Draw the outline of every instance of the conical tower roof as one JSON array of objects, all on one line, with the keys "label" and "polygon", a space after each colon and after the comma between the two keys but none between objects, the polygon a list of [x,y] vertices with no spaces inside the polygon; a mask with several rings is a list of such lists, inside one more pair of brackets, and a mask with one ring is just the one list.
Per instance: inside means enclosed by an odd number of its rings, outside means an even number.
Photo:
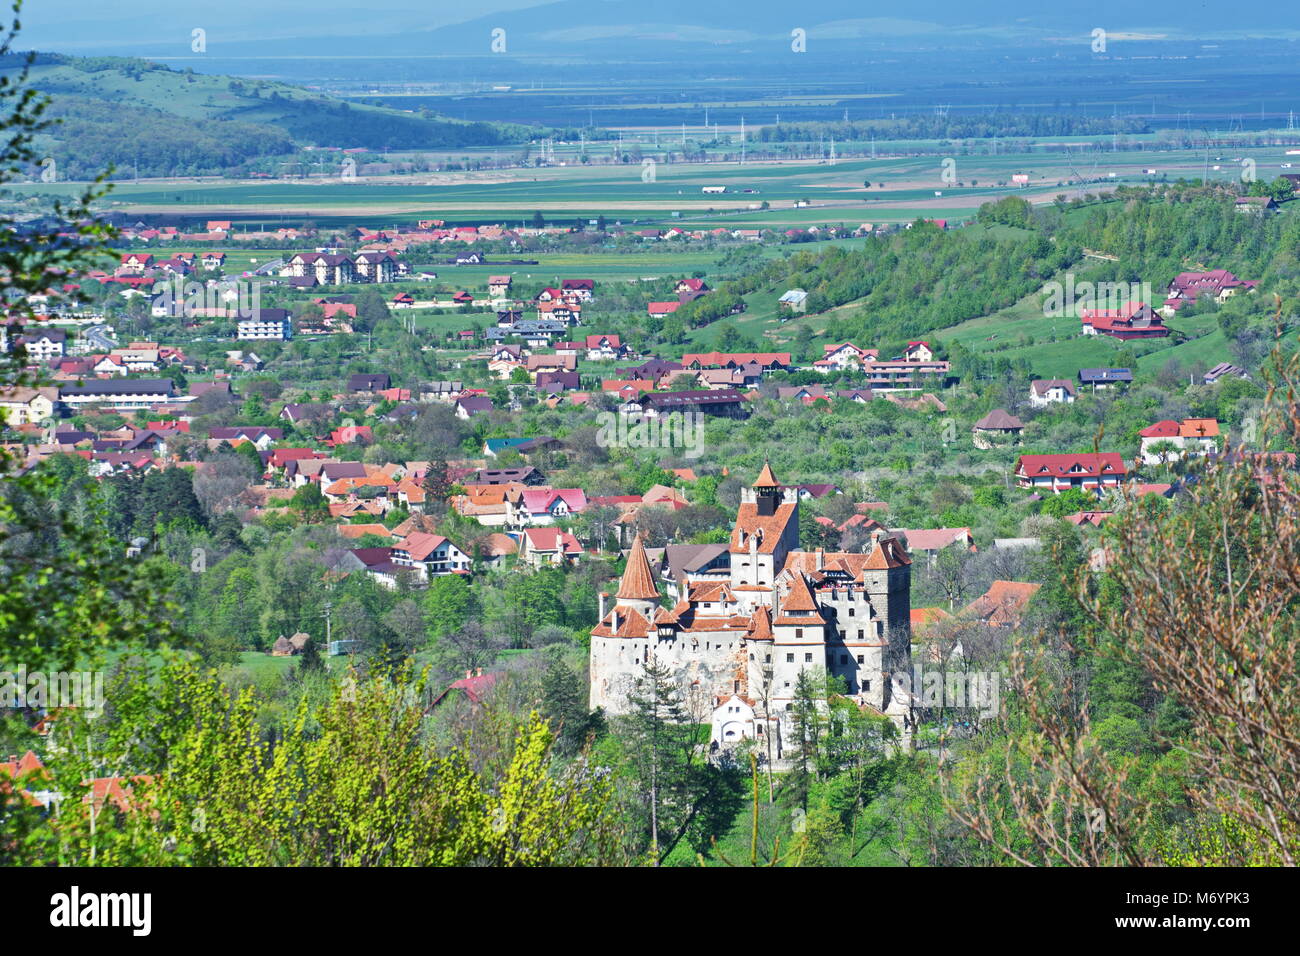
[{"label": "conical tower roof", "polygon": [[753,486],[755,488],[779,488],[780,486],[773,473],[768,462],[765,461],[763,468]]},{"label": "conical tower roof", "polygon": [[636,535],[616,597],[620,599],[645,600],[658,600],[659,594],[641,536]]}]

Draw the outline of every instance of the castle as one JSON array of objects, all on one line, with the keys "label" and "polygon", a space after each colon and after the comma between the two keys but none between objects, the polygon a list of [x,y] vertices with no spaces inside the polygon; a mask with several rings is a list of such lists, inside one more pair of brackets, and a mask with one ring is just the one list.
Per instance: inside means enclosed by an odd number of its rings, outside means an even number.
[{"label": "castle", "polygon": [[678,678],[693,719],[712,721],[714,749],[731,747],[747,738],[764,744],[777,762],[791,743],[789,711],[801,670],[820,670],[844,678],[849,696],[862,706],[891,717],[906,731],[909,720],[905,702],[891,692],[890,677],[910,670],[910,558],[899,540],[877,535],[868,554],[798,551],[798,498],[796,489],[781,487],[766,463],[754,486],[744,489],[730,540],[730,579],[681,582],[683,598],[669,610],[660,606],[657,582],[640,537],[635,541],[611,608],[601,594],[600,623],[592,630],[590,650],[590,706],[615,715],[629,712],[629,695],[650,658],[668,666]]}]

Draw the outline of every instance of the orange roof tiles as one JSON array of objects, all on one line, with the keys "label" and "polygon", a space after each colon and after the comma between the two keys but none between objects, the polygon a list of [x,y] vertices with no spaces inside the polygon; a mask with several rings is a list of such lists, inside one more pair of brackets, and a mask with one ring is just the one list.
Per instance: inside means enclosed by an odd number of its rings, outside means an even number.
[{"label": "orange roof tiles", "polygon": [[618,598],[641,600],[657,600],[659,595],[641,537],[637,534],[617,594]]}]

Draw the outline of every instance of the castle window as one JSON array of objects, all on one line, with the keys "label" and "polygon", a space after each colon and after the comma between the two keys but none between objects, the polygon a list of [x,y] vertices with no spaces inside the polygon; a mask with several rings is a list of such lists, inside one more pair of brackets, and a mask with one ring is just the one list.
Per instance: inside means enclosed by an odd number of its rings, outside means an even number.
[{"label": "castle window", "polygon": [[862,641],[865,637],[865,633],[863,629],[858,629],[858,639]]},{"label": "castle window", "polygon": [[871,688],[871,680],[864,680],[862,683],[863,692],[870,692]]},{"label": "castle window", "polygon": [[811,663],[813,659],[813,655],[810,653],[805,653],[805,663]]},{"label": "castle window", "polygon": [[856,609],[852,607],[851,606],[848,610],[848,616],[853,617],[855,616],[855,611]]},{"label": "castle window", "polygon": [[765,663],[771,663],[771,654],[769,653],[765,655]]},{"label": "castle window", "polygon": [[787,653],[786,657],[787,663],[794,663],[794,653]]},{"label": "castle window", "polygon": [[803,636],[803,628],[796,628],[795,635],[796,639],[801,639]]},{"label": "castle window", "polygon": [[858,664],[863,664],[865,663],[864,659],[864,655],[858,654],[856,659]]}]

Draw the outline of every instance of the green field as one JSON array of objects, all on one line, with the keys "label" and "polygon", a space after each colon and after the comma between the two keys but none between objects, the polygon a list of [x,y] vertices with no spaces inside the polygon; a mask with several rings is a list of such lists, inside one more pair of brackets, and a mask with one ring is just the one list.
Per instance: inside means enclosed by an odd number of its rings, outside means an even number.
[{"label": "green field", "polygon": [[[346,180],[338,176],[264,182],[194,179],[118,183],[103,207],[135,214],[164,213],[204,218],[232,218],[244,225],[293,225],[309,220],[320,226],[368,225],[382,228],[422,218],[441,218],[454,223],[526,224],[536,210],[558,225],[604,215],[611,225],[680,224],[701,228],[787,228],[818,223],[900,222],[921,218],[971,219],[979,204],[1015,191],[1040,204],[1060,195],[1075,196],[1121,184],[1149,182],[1144,169],[1155,168],[1159,179],[1199,178],[1205,170],[1205,159],[1185,151],[1125,150],[1113,153],[1071,153],[1033,148],[1026,152],[992,155],[963,154],[958,143],[951,157],[915,156],[829,162],[807,161],[747,163],[657,163],[652,181],[645,181],[641,164],[555,166],[487,172]],[[1262,175],[1274,175],[1283,159],[1283,148],[1240,149],[1212,164],[1211,180],[1231,181],[1239,177],[1238,152],[1256,159]],[[16,195],[69,195],[79,187],[66,183],[31,183],[12,186]],[[1004,186],[1017,171],[1030,176],[1028,187]],[[726,194],[702,194],[705,185],[727,186]],[[951,182],[944,182],[943,159],[952,159]],[[766,201],[768,209],[748,209]],[[796,209],[796,200],[812,204]]]}]

